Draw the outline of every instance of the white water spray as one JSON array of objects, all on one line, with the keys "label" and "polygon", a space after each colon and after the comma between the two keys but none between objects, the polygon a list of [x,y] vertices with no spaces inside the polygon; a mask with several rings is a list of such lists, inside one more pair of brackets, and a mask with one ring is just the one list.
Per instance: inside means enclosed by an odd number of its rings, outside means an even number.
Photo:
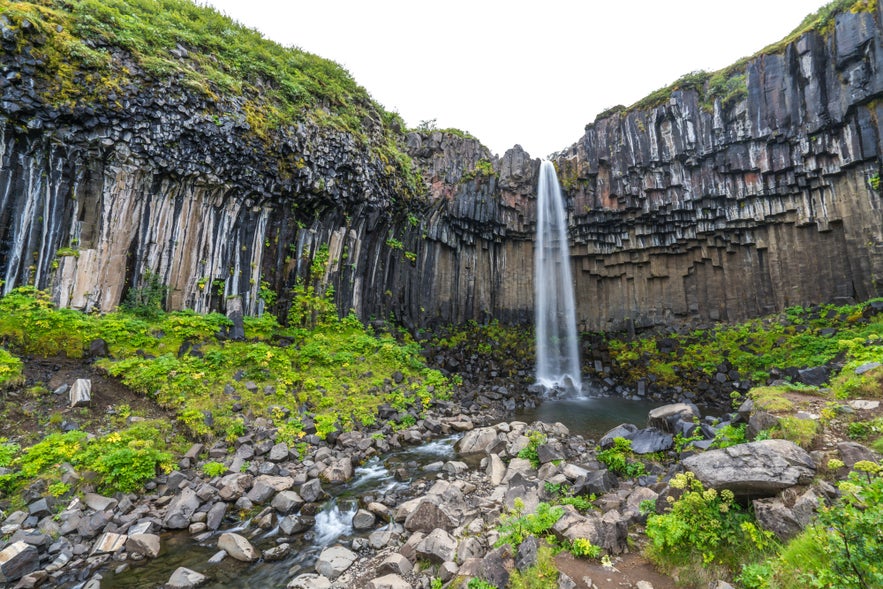
[{"label": "white water spray", "polygon": [[574,295],[566,230],[567,222],[563,201],[555,169],[550,161],[542,161],[540,168],[537,197],[537,229],[535,245],[535,287],[536,371],[537,382],[547,388],[562,387],[580,392],[581,386]]}]

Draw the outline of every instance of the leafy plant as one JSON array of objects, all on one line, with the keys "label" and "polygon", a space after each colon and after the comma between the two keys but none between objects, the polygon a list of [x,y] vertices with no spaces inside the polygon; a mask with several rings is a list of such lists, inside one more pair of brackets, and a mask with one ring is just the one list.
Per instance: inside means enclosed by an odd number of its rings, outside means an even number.
[{"label": "leafy plant", "polygon": [[682,567],[691,568],[701,568],[716,565],[732,571],[739,570],[742,562],[773,550],[776,545],[771,532],[762,531],[757,528],[751,516],[735,502],[733,492],[726,490],[705,489],[691,472],[677,474],[669,483],[671,487],[683,491],[677,500],[668,497],[669,508],[666,513],[649,515],[646,526],[646,532],[651,541],[646,550],[647,557],[666,571]]},{"label": "leafy plant", "polygon": [[744,567],[739,580],[749,589],[762,589],[774,587],[793,589],[808,587],[823,589],[866,589],[883,586],[883,538],[880,533],[883,528],[883,481],[881,464],[865,461],[857,464],[846,480],[839,483],[840,499],[832,505],[820,505],[816,522],[790,541],[776,557]]},{"label": "leafy plant", "polygon": [[546,442],[547,438],[543,433],[535,431],[528,433],[528,445],[518,452],[518,458],[529,460],[534,468],[538,468],[540,465],[537,449]]},{"label": "leafy plant", "polygon": [[646,469],[643,463],[632,459],[634,455],[631,449],[631,440],[619,437],[614,438],[612,447],[598,452],[596,458],[612,472],[632,478],[644,475],[646,473]]},{"label": "leafy plant", "polygon": [[543,502],[539,503],[534,513],[524,513],[524,504],[520,499],[516,499],[513,510],[507,514],[502,515],[498,526],[499,538],[494,545],[498,547],[507,544],[516,549],[529,535],[540,536],[552,528],[557,521],[563,516],[564,512],[563,508]]},{"label": "leafy plant", "polygon": [[484,580],[477,578],[471,578],[467,584],[467,589],[498,589],[496,586]]},{"label": "leafy plant", "polygon": [[599,546],[593,545],[587,538],[576,538],[571,543],[568,550],[572,554],[577,557],[595,559],[600,558],[603,549]]},{"label": "leafy plant", "polygon": [[746,424],[740,424],[736,425],[728,424],[717,431],[711,445],[712,448],[724,448],[745,443],[747,441],[746,428]]},{"label": "leafy plant", "polygon": [[23,371],[23,362],[3,348],[0,348],[0,391],[4,388],[20,385],[24,382]]},{"label": "leafy plant", "polygon": [[203,474],[211,478],[219,476],[223,474],[228,470],[226,466],[222,463],[214,461],[209,461],[202,466],[202,470]]}]

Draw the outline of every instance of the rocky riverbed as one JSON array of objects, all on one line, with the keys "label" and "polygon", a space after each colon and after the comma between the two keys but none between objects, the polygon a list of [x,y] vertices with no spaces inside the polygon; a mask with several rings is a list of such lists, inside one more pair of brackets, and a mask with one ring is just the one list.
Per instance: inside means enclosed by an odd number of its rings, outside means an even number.
[{"label": "rocky riverbed", "polygon": [[[652,410],[645,423],[619,425],[597,441],[571,433],[563,424],[499,419],[513,395],[498,388],[474,394],[473,411],[461,412],[459,403],[439,403],[411,428],[385,435],[351,431],[323,440],[311,434],[296,448],[275,442],[271,424],[258,418],[234,444],[194,445],[178,462],[178,468],[151,481],[143,493],[106,497],[90,492],[59,503],[35,488],[28,491],[27,509],[3,514],[0,575],[12,587],[124,587],[129,576],[165,553],[199,548],[208,557],[158,574],[136,586],[217,587],[247,586],[256,567],[279,567],[274,586],[297,588],[344,587],[395,588],[429,588],[434,579],[456,588],[475,576],[503,588],[511,572],[534,564],[538,545],[532,538],[514,551],[507,546],[495,547],[500,535],[500,516],[518,510],[528,514],[543,502],[554,502],[561,488],[574,495],[594,497],[592,509],[581,511],[569,505],[551,531],[559,540],[587,539],[604,550],[606,568],[595,561],[578,560],[560,554],[558,587],[672,587],[672,581],[647,568],[638,557],[647,504],[665,505],[670,477],[688,468],[709,487],[730,488],[754,504],[759,523],[785,539],[807,524],[820,498],[833,499],[836,488],[818,477],[830,457],[837,457],[848,466],[861,459],[880,460],[879,456],[859,444],[832,439],[811,453],[786,440],[765,440],[701,452],[723,426],[744,422],[754,425],[766,418],[749,403],[730,415],[704,416],[690,403],[672,403]],[[387,475],[401,484],[351,491],[346,534],[317,542],[318,522],[331,497],[352,486],[360,464],[386,464]],[[616,475],[598,460],[598,452],[621,438],[630,439],[636,456],[651,456],[645,474],[634,479]],[[377,459],[408,448],[420,448],[443,436],[458,437],[454,453],[437,460],[382,462]],[[202,474],[207,461],[222,463],[225,471],[213,476]],[[697,437],[690,449],[675,446],[676,435]]]}]

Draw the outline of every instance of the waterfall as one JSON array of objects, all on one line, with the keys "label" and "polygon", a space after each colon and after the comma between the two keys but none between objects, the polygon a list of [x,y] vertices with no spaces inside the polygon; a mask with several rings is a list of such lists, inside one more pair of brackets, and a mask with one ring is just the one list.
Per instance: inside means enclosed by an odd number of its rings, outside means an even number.
[{"label": "waterfall", "polygon": [[548,388],[561,387],[579,392],[581,388],[578,337],[576,327],[574,294],[570,266],[566,227],[567,221],[560,189],[554,166],[550,161],[542,161],[540,168],[537,195],[537,222],[535,248],[535,276],[536,377],[538,383]]}]

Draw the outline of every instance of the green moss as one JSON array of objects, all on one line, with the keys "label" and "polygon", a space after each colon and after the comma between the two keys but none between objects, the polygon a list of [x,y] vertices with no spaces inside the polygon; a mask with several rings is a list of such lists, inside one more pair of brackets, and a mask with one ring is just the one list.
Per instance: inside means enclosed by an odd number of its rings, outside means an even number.
[{"label": "green moss", "polygon": [[784,416],[779,418],[779,424],[772,432],[773,437],[789,440],[806,449],[809,449],[818,431],[819,427],[818,421],[811,419],[804,419],[793,416]]},{"label": "green moss", "polygon": [[217,104],[218,111],[206,114],[218,120],[231,114],[225,104],[235,103],[252,132],[271,147],[280,131],[305,120],[352,134],[399,180],[399,187],[406,193],[415,193],[421,185],[409,157],[400,149],[405,125],[397,114],[385,111],[339,64],[298,49],[281,46],[264,38],[258,31],[242,26],[210,7],[199,6],[188,0],[38,0],[0,3],[0,12],[10,23],[10,29],[34,31],[19,35],[19,50],[28,50],[39,60],[36,82],[44,101],[61,108],[102,105],[108,108],[122,108],[116,101],[130,89],[154,85],[163,81],[172,85],[166,92],[187,91],[199,94],[209,102]]},{"label": "green moss", "polygon": [[756,408],[765,411],[773,413],[794,411],[795,405],[793,401],[784,396],[793,390],[787,386],[763,386],[752,389],[749,394],[753,401]]}]

